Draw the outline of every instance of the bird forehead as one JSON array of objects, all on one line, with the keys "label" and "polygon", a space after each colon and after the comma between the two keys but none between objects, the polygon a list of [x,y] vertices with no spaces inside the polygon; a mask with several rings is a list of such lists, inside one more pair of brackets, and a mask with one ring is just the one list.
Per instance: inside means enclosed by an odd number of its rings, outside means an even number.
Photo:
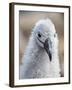
[{"label": "bird forehead", "polygon": [[46,35],[50,34],[51,35],[55,33],[56,32],[55,27],[53,23],[50,19],[42,19],[44,20],[39,20],[36,24],[34,28],[34,32],[36,33],[41,32],[41,33]]},{"label": "bird forehead", "polygon": [[46,25],[41,24],[37,27],[37,31],[38,31],[45,34],[46,35],[51,34],[49,33],[54,33],[55,32],[54,27],[50,26],[52,27],[50,27]]}]

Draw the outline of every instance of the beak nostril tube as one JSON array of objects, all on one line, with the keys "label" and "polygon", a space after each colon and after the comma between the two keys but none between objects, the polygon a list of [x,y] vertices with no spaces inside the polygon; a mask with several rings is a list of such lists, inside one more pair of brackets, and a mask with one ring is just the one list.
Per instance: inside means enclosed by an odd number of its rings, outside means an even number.
[{"label": "beak nostril tube", "polygon": [[52,60],[52,56],[51,49],[51,44],[50,46],[51,42],[50,44],[50,39],[47,38],[45,41],[44,45],[44,49],[45,49],[49,57],[50,61]]}]

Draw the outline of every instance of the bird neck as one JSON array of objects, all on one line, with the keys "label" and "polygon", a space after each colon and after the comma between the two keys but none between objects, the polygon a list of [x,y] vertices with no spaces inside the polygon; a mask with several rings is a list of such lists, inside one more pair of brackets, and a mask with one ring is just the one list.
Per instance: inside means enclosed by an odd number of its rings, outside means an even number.
[{"label": "bird neck", "polygon": [[56,47],[57,48],[52,47],[54,48],[52,54],[52,60],[57,60],[55,59],[59,60],[58,48]]}]

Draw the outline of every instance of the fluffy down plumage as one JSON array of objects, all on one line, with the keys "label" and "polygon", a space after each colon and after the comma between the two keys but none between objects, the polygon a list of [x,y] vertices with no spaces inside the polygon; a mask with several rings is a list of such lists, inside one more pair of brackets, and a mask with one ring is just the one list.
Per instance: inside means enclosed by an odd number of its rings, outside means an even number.
[{"label": "fluffy down plumage", "polygon": [[42,19],[44,20],[39,20],[34,27],[31,34],[28,45],[26,49],[26,51],[22,59],[22,61],[23,61],[21,66],[20,67],[20,79],[24,79],[39,78],[48,78],[52,77],[52,78],[56,77],[60,77],[60,67],[59,63],[58,48],[58,37],[56,32],[55,27],[53,23],[50,19]]}]

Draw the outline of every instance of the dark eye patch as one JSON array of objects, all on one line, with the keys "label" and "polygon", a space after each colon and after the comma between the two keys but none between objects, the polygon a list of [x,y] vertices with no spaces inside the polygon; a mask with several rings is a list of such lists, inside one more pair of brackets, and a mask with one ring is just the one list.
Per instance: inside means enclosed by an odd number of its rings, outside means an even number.
[{"label": "dark eye patch", "polygon": [[41,35],[42,34],[38,33],[38,37],[41,37]]},{"label": "dark eye patch", "polygon": [[56,37],[56,33],[55,32],[54,37]]}]

